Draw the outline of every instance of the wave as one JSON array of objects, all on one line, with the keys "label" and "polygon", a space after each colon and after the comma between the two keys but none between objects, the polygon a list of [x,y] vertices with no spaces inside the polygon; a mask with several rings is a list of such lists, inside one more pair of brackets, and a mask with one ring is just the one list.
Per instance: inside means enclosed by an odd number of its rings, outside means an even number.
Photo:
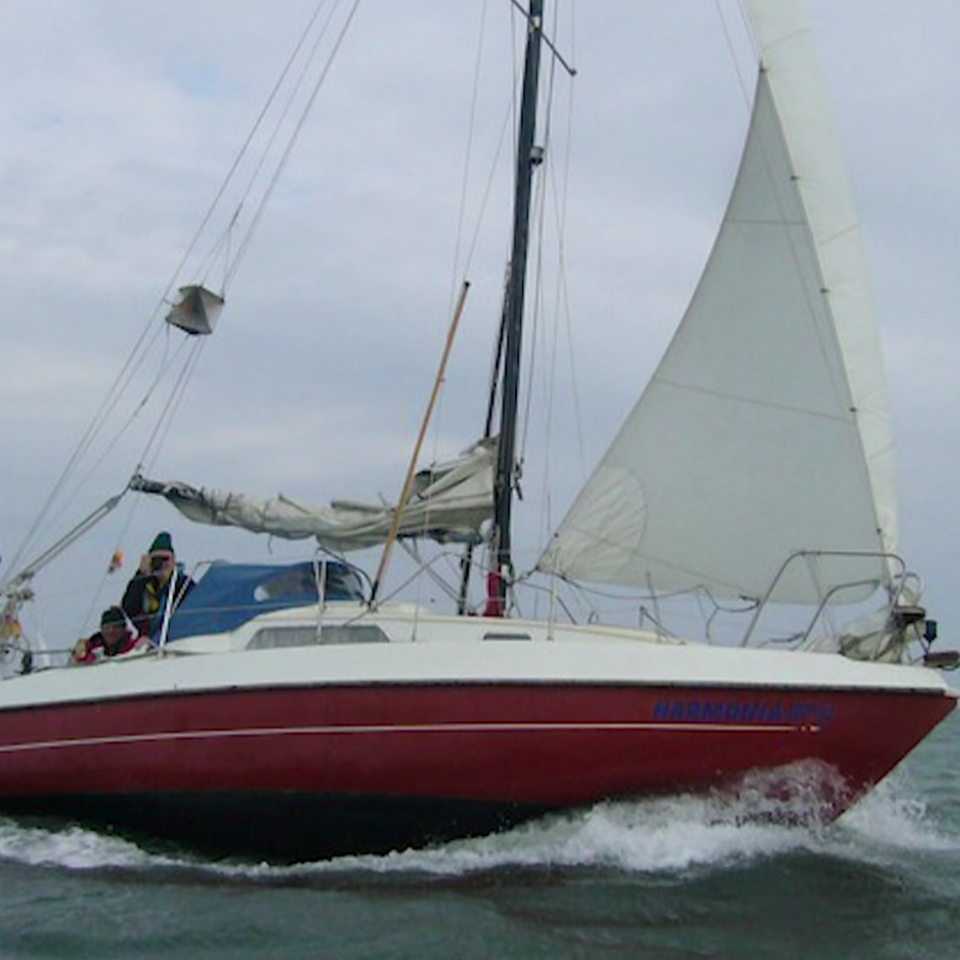
[{"label": "wave", "polygon": [[170,866],[179,862],[151,854],[127,840],[75,826],[61,828],[41,826],[28,826],[11,819],[0,817],[0,859],[32,866],[56,866],[79,870],[101,869],[111,867],[147,868],[155,866]]},{"label": "wave", "polygon": [[630,873],[687,874],[749,863],[789,854],[804,853],[879,864],[898,862],[905,854],[960,853],[960,833],[951,833],[929,810],[925,801],[894,780],[883,783],[838,821],[829,824],[804,816],[787,823],[758,812],[754,796],[676,796],[627,802],[605,802],[586,811],[544,818],[500,835],[451,843],[437,849],[396,853],[383,857],[342,858],[317,869],[420,873],[454,875],[508,868],[567,868],[612,869]]},{"label": "wave", "polygon": [[749,789],[735,796],[672,796],[628,802],[604,802],[587,810],[546,817],[500,834],[449,843],[435,848],[397,852],[382,856],[354,856],[323,862],[284,866],[216,862],[152,853],[125,839],[75,826],[57,829],[0,818],[0,861],[81,871],[115,869],[142,872],[177,872],[211,879],[274,882],[356,876],[428,875],[447,878],[508,869],[599,869],[630,873],[679,875],[729,867],[799,853],[879,864],[894,863],[905,855],[960,852],[960,833],[944,825],[904,780],[892,776],[832,825],[801,817],[788,824],[758,814],[756,798]]}]

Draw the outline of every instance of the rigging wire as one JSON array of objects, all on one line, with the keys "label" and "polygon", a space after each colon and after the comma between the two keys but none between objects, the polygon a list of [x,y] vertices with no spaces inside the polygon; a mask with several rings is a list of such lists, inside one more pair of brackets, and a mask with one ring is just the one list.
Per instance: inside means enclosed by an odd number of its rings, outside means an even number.
[{"label": "rigging wire", "polygon": [[[544,263],[545,209],[545,195],[546,177],[538,177],[535,203],[536,211],[536,257],[534,270],[535,280],[533,284],[534,300],[531,316],[531,334],[529,340],[527,385],[533,384],[538,350],[538,340],[541,330]],[[547,85],[543,98],[545,102],[543,133],[539,140],[544,156],[548,155],[551,143],[551,126],[554,86],[556,75],[556,61],[551,58]],[[527,387],[517,461],[518,483],[529,438],[533,390]]]},{"label": "rigging wire", "polygon": [[[516,114],[522,65],[516,43],[518,15],[522,19],[523,31],[527,31],[529,26],[526,12],[513,2],[511,12],[513,20],[510,35],[512,42],[514,69],[512,76],[512,89],[497,150],[498,158],[505,138],[505,131],[509,128],[514,137],[514,154],[516,150],[517,119]],[[485,434],[489,435],[496,410],[498,383],[501,374],[504,328],[501,320],[499,336],[494,343],[490,379],[490,401],[487,413],[487,425]],[[534,202],[539,243],[535,274],[540,279],[543,274],[543,239],[545,231],[545,207],[546,185],[540,177]],[[538,349],[537,339],[543,287],[542,280],[538,279],[533,285],[536,301],[529,313],[532,317],[532,337],[524,348],[530,359],[530,374],[526,383],[531,381]],[[557,63],[572,77],[575,73],[559,55],[551,59],[551,79],[544,98],[548,105],[545,136],[539,141],[547,145],[550,141],[549,105],[553,103]],[[529,430],[532,391],[527,388],[520,447],[521,453],[517,460],[517,472],[513,482],[518,482]],[[465,596],[465,587],[472,563],[472,550],[468,549],[461,560],[461,609]],[[508,289],[510,282],[510,267],[508,254],[504,288]],[[488,183],[483,205],[485,209],[492,178]],[[548,42],[549,49],[556,54],[556,46]],[[565,218],[560,216],[557,223],[562,224]],[[554,24],[555,29],[558,16],[555,11]],[[569,166],[569,144],[566,155]]]},{"label": "rigging wire", "polygon": [[[187,355],[161,413],[159,423],[148,439],[140,458],[141,466],[149,458],[157,456],[198,361],[202,346],[195,342],[191,349],[184,347],[193,338],[185,337],[171,355],[168,340],[150,386],[119,429],[106,442],[104,450],[67,496],[66,491],[101,437],[148,360],[155,355],[157,339],[170,329],[157,322],[175,287],[237,176],[243,159],[247,155],[279,96],[328,0],[320,0],[219,188],[172,275],[161,297],[142,329],[125,361],[85,430],[7,567],[12,573],[0,582],[4,587],[15,579],[25,558],[45,526],[62,514],[147,406],[176,361],[186,348]],[[225,274],[224,288],[237,269],[320,89],[358,8],[360,0],[354,0],[330,53],[255,210],[254,216]],[[238,207],[232,215],[225,235],[216,243],[215,252],[225,248],[229,257],[230,235],[264,165],[267,152],[280,133],[278,124]],[[290,109],[290,102],[303,82],[339,0],[333,0],[332,11],[302,70],[290,100],[282,112],[281,121]],[[55,505],[63,502],[58,514],[53,513]],[[212,261],[208,256],[207,272]]]},{"label": "rigging wire", "polygon": [[[548,207],[553,210],[556,235],[556,285],[550,299],[553,306],[550,312],[558,320],[561,313],[566,317],[568,333],[570,324],[569,303],[566,292],[565,247],[566,199],[569,178],[574,85],[570,85],[570,93],[567,103],[567,134],[561,165],[563,186],[558,191],[554,163],[549,162],[553,155],[555,111],[558,93],[558,67],[572,77],[577,73],[563,58],[558,55],[551,58],[545,93],[544,130],[541,139],[544,155],[548,160],[538,186],[537,197],[537,246],[535,294],[532,335],[529,347],[527,385],[534,384],[538,354],[543,351],[546,368],[543,380],[545,419],[543,427],[543,447],[549,452],[554,419],[557,372],[556,358],[559,322],[553,323],[552,345],[537,346],[544,332],[545,287],[544,289],[547,216]],[[534,391],[528,386],[525,404],[518,471],[523,467],[533,422]],[[549,496],[543,496],[540,517],[540,543],[551,525]],[[552,29],[553,36],[559,35],[559,9],[555,5]],[[582,425],[577,404],[576,426],[582,457]],[[548,474],[547,456],[545,452],[543,463],[543,486],[546,493]],[[571,7],[571,35],[575,31]],[[553,197],[553,203],[547,204],[548,194]],[[552,43],[550,49],[556,51]]]},{"label": "rigging wire", "polygon": [[[113,381],[83,434],[68,458],[67,462],[24,537],[8,566],[12,576],[5,577],[1,582],[5,586],[17,572],[45,525],[50,525],[61,516],[80,489],[82,483],[76,487],[70,497],[64,496],[64,490],[104,429],[109,419],[119,404],[148,353],[144,348],[144,343],[159,312],[159,305],[151,316],[148,326],[144,328],[135,346]],[[59,513],[53,514],[53,507],[63,499]],[[151,344],[162,330],[156,329]],[[143,407],[142,400],[136,411]]]},{"label": "rigging wire", "polygon": [[[546,420],[544,427],[544,453],[543,457],[539,543],[545,543],[555,526],[553,518],[550,477],[551,466],[550,462],[554,439],[556,404],[556,393],[561,334],[565,332],[572,398],[573,414],[572,419],[581,467],[585,464],[582,409],[577,389],[577,376],[566,264],[566,223],[576,85],[571,83],[567,102],[566,135],[562,162],[548,165],[546,189],[551,190],[554,199],[550,206],[556,218],[557,268],[554,297],[556,319],[554,323],[547,377]],[[571,41],[572,59],[576,62],[575,23],[571,6]],[[561,173],[559,184],[556,175],[558,165]],[[557,33],[556,21],[553,32]]]},{"label": "rigging wire", "polygon": [[[513,79],[513,90],[508,97],[500,127],[500,131],[487,170],[487,175],[474,220],[474,228],[461,270],[458,266],[462,242],[462,222],[465,216],[465,202],[475,134],[475,114],[481,69],[482,50],[478,49],[474,83],[474,100],[471,105],[467,151],[464,167],[461,206],[458,222],[454,268],[451,280],[450,309],[451,314],[459,286],[469,273],[479,242],[481,231],[486,215],[507,140],[515,121],[515,102],[517,79],[516,72]],[[485,31],[485,17],[481,21],[481,29]],[[503,260],[509,260],[508,254]],[[516,59],[514,47],[514,64]]]},{"label": "rigging wire", "polygon": [[360,0],[354,1],[334,43],[333,47],[311,92],[279,161],[255,211],[249,227],[239,246],[233,262],[227,273],[227,282],[232,278],[244,256],[250,241],[262,217],[266,205],[270,198],[296,144],[311,109],[339,51],[360,4]]},{"label": "rigging wire", "polygon": [[[484,201],[481,205],[481,215],[475,225],[468,256],[461,276],[460,269],[460,258],[463,247],[470,172],[474,154],[476,127],[478,112],[481,75],[486,34],[488,2],[481,3],[469,110],[455,232],[454,252],[450,280],[449,300],[447,313],[452,316],[456,308],[457,288],[464,289],[468,284],[467,274],[479,233],[479,224],[486,205]],[[445,393],[437,399],[440,411],[436,417],[433,432],[433,460],[438,458],[442,416]],[[462,590],[466,590],[465,576],[468,581],[472,547],[467,547],[460,560],[461,574]],[[407,546],[405,552],[427,571],[432,579],[441,579],[431,567],[424,567],[416,551]],[[417,605],[422,603],[422,591],[425,585],[422,578],[417,578]],[[487,189],[488,193],[493,180],[494,163],[488,178]],[[425,529],[429,524],[429,510],[425,518]],[[441,589],[449,590],[444,583]],[[489,436],[489,428],[484,435]]]},{"label": "rigging wire", "polygon": [[198,337],[190,348],[186,359],[182,365],[160,414],[157,423],[147,441],[137,466],[137,472],[148,469],[159,455],[165,440],[172,426],[175,412],[179,407],[206,344],[206,340]]},{"label": "rigging wire", "polygon": [[464,158],[456,228],[448,313],[452,313],[459,284],[466,278],[467,266],[464,267],[463,275],[460,274],[460,258],[463,238],[471,164],[473,158],[479,95],[481,68],[486,30],[487,5],[486,0],[481,5],[477,47],[473,75],[473,82],[467,127],[467,137]]},{"label": "rigging wire", "polygon": [[[165,290],[164,300],[169,296],[178,277],[182,275],[189,260],[218,209],[229,187],[238,173],[241,163],[251,148],[252,144],[279,94],[322,10],[326,6],[327,0],[320,0],[278,78],[260,110],[255,121],[194,234],[193,238],[173,273],[172,277]],[[239,214],[237,209],[230,220],[233,226]]]}]

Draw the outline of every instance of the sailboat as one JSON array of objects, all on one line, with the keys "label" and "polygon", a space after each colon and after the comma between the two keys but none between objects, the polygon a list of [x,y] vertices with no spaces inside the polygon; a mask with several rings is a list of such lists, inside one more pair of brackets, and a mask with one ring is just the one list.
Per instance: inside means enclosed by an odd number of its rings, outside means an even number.
[{"label": "sailboat", "polygon": [[[177,609],[168,609],[155,647],[92,665],[39,666],[14,625],[37,565],[5,580],[5,662],[14,664],[0,684],[0,811],[71,818],[219,855],[306,859],[409,848],[495,831],[544,814],[652,794],[748,790],[764,799],[764,813],[835,818],[877,784],[956,707],[956,695],[937,668],[956,665],[956,654],[932,652],[936,626],[921,605],[917,580],[897,554],[893,451],[879,344],[856,218],[806,27],[793,0],[748,0],[747,10],[759,53],[751,120],[732,194],[703,274],[661,363],[531,571],[556,586],[596,583],[647,591],[654,598],[680,593],[736,602],[746,611],[746,626],[734,643],[679,637],[654,616],[639,626],[572,622],[559,600],[541,619],[517,615],[523,578],[515,567],[511,537],[531,182],[545,161],[535,139],[540,57],[548,47],[541,0],[530,0],[518,128],[513,235],[502,327],[498,424],[453,461],[409,471],[396,505],[339,503],[323,509],[135,475],[131,489],[164,497],[191,520],[316,541],[331,553],[300,564],[213,564]],[[417,535],[464,546],[463,577],[482,569],[488,594],[482,606],[443,613],[380,598],[383,567],[368,581],[343,554]],[[212,330],[222,299],[202,286],[188,286],[168,318],[194,337]],[[833,628],[833,611],[880,597],[880,609]],[[801,628],[770,631],[765,617],[780,606],[802,615]]]}]

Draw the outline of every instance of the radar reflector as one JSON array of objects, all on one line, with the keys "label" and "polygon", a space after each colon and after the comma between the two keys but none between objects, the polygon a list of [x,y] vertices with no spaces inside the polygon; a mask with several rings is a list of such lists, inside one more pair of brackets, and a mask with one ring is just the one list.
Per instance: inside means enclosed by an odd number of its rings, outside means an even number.
[{"label": "radar reflector", "polygon": [[206,335],[213,332],[224,302],[224,298],[200,285],[189,285],[179,288],[180,298],[172,307],[166,317],[166,322],[192,335]]}]

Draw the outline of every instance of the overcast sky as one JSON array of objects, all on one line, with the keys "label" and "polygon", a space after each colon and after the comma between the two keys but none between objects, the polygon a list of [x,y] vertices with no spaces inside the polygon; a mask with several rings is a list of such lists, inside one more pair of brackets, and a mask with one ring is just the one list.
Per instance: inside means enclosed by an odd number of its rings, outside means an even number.
[{"label": "overcast sky", "polygon": [[[486,27],[480,80],[501,79],[479,98],[463,252],[469,244],[505,107],[509,68],[508,0],[364,0],[229,290],[220,328],[207,345],[152,472],[158,476],[270,495],[282,491],[311,503],[396,496],[437,365],[450,311],[470,104],[481,22]],[[314,0],[126,0],[7,0],[0,37],[0,274],[3,286],[3,375],[0,379],[0,550],[5,570],[152,313],[315,5]],[[737,164],[748,112],[737,73],[746,63],[735,4],[709,0],[590,0],[556,26],[561,53],[578,69],[571,111],[557,109],[552,191],[568,190],[564,239],[570,332],[558,339],[560,414],[571,440],[569,452],[550,451],[556,482],[547,520],[529,519],[526,530],[557,520],[643,386],[685,306],[716,231]],[[903,553],[927,584],[926,602],[950,639],[960,621],[955,575],[960,512],[954,487],[960,448],[957,330],[960,124],[955,111],[960,6],[953,0],[808,0],[814,35],[835,104],[874,278],[898,438]],[[183,522],[170,508],[140,502],[118,510],[85,552],[78,548],[38,583],[55,611],[41,612],[43,629],[71,629],[123,588],[118,579],[92,600],[90,592],[115,545],[128,552],[128,570],[157,528],[171,529],[183,557],[258,556],[268,544]],[[467,275],[473,284],[441,407],[423,459],[448,455],[470,444],[482,430],[484,392],[507,245],[501,170]],[[163,394],[157,394],[115,447],[94,453],[97,469],[54,516],[38,548],[124,484],[154,426]],[[535,511],[544,472],[530,465],[525,508]],[[159,339],[150,356],[158,368],[174,342]],[[155,370],[140,372],[137,399],[148,392]],[[520,563],[532,563],[537,545],[528,543]]]}]

